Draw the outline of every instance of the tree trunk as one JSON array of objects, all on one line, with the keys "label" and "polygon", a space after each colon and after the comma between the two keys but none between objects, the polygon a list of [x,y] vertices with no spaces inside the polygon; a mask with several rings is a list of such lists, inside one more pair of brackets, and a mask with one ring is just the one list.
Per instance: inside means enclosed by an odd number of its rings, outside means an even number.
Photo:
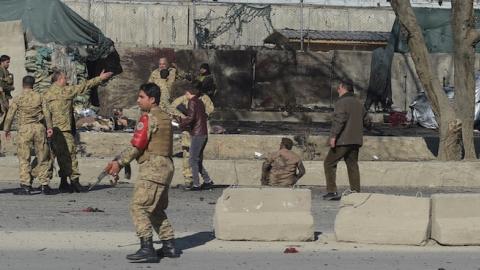
[{"label": "tree trunk", "polygon": [[454,77],[456,111],[458,116],[462,121],[462,137],[465,155],[464,158],[468,160],[476,159],[473,132],[475,104],[475,46],[478,41],[478,33],[475,29],[474,13],[473,4],[473,0],[454,0],[452,3],[452,29],[455,49],[454,56]]},{"label": "tree trunk", "polygon": [[460,121],[456,120],[441,120],[440,118],[439,124],[440,128],[439,133],[440,139],[438,155],[437,159],[444,161],[454,161],[461,160],[462,156],[462,149],[461,140],[462,142],[461,129],[462,125]]},{"label": "tree trunk", "polygon": [[461,120],[456,118],[456,113],[444,91],[438,78],[433,73],[428,51],[426,47],[423,35],[411,6],[410,1],[404,0],[391,0],[392,7],[400,21],[409,34],[408,39],[408,44],[411,52],[412,58],[415,64],[416,72],[428,97],[439,124],[440,128],[440,140],[438,158],[440,160],[460,160],[462,155],[461,139]]}]

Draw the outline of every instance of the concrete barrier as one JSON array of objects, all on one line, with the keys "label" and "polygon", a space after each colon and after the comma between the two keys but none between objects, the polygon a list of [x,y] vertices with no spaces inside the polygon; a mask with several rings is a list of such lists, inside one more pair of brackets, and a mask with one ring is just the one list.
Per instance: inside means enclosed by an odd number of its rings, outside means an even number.
[{"label": "concrete barrier", "polygon": [[480,245],[480,208],[477,206],[480,205],[480,194],[436,194],[431,196],[432,206],[431,212],[432,216],[432,223],[431,238],[443,245]]},{"label": "concrete barrier", "polygon": [[[210,134],[208,143],[205,149],[204,158],[211,160],[253,160],[255,156],[255,152],[266,154],[276,151],[281,139],[284,135],[246,135],[232,134],[220,135]],[[364,144],[359,153],[359,160],[366,161],[415,161],[434,160],[435,156],[431,152],[425,139],[420,137],[386,137],[364,136]],[[79,141],[77,144],[78,156],[101,158],[110,158],[117,154],[130,144],[132,133],[125,133],[79,132]],[[293,151],[300,155],[303,160],[323,160],[329,151],[329,147],[325,143],[329,137],[324,135],[322,136],[308,136],[308,143],[312,149],[296,145],[293,147]],[[2,142],[2,152],[9,156],[16,154],[16,132],[12,132],[12,136],[13,140]],[[174,138],[174,153],[181,153],[180,135],[175,133]],[[292,135],[287,137],[294,139]]]},{"label": "concrete barrier", "polygon": [[311,191],[307,189],[273,188],[230,188],[224,190],[223,194],[218,200],[216,206],[214,220],[215,235],[218,239],[225,240],[279,241],[308,241],[314,239],[314,224],[313,217],[311,213]]},{"label": "concrete barrier", "polygon": [[335,224],[335,234],[338,241],[379,244],[424,245],[428,238],[430,202],[430,198],[421,198],[402,196],[361,193],[355,193],[343,197],[341,203],[341,208],[336,217]]},{"label": "concrete barrier", "polygon": [[[430,187],[480,187],[480,162],[404,162],[360,161],[359,165],[361,173],[361,186]],[[260,184],[262,160],[205,160],[204,164],[213,180],[217,185],[230,185],[255,186]],[[93,182],[110,159],[84,158],[79,157],[80,176],[82,183]],[[325,182],[323,162],[319,161],[307,161],[303,163],[306,168],[306,174],[298,183],[299,185],[324,186]],[[18,181],[18,159],[12,155],[7,157],[0,157],[0,181]],[[174,157],[175,171],[172,186],[184,183],[182,172],[182,159]],[[337,176],[337,185],[342,186],[348,186],[348,175],[343,161],[338,165]],[[138,172],[137,163],[132,161],[133,180]],[[59,180],[55,174],[54,181]]]}]

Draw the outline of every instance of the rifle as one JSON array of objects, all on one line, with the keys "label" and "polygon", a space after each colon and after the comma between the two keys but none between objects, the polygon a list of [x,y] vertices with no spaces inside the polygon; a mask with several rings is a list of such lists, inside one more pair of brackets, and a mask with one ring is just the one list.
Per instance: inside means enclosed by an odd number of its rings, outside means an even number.
[{"label": "rifle", "polygon": [[[94,187],[100,183],[109,173],[108,173],[111,168],[111,166],[110,164],[106,166],[99,175],[98,174],[97,180],[94,184],[89,187],[88,191],[90,191]],[[111,178],[110,182],[112,186],[115,186],[119,178],[118,175],[114,177],[113,180]],[[117,161],[120,159],[120,155],[118,155],[111,161]],[[124,167],[120,166],[120,170]]]}]

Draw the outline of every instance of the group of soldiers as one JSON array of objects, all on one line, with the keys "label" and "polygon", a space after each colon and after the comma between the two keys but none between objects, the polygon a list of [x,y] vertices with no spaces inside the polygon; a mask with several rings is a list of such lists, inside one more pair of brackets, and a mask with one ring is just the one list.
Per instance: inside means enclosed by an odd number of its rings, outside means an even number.
[{"label": "group of soldiers", "polygon": [[[1,90],[2,102],[2,111],[4,115],[3,128],[5,132],[5,138],[9,140],[13,121],[16,116],[18,133],[16,137],[17,153],[19,164],[20,189],[14,193],[18,195],[29,195],[33,193],[32,181],[37,177],[41,184],[40,189],[42,194],[49,195],[54,193],[49,184],[52,177],[54,157],[56,157],[59,169],[58,173],[61,181],[59,188],[59,192],[81,192],[83,188],[79,181],[80,176],[76,154],[76,149],[73,131],[74,124],[73,111],[73,99],[77,96],[100,84],[111,77],[113,73],[104,71],[97,77],[83,82],[77,85],[68,85],[65,72],[57,70],[52,75],[52,85],[48,90],[41,94],[33,90],[36,78],[28,75],[22,78],[22,92],[13,98],[10,93],[14,90],[13,83],[13,76],[7,71],[10,64],[10,57],[3,55],[0,59],[3,67],[2,74],[8,74],[2,78]],[[35,163],[31,165],[31,147],[35,153]]]},{"label": "group of soldiers", "polygon": [[[13,83],[13,76],[8,70],[10,63],[10,57],[3,55],[0,59],[0,110],[6,139],[10,139],[10,132],[14,117],[17,116],[17,127],[18,133],[16,140],[19,163],[20,188],[14,194],[23,195],[33,194],[32,182],[36,177],[41,184],[40,191],[44,194],[50,194],[54,193],[48,184],[53,176],[53,164],[55,157],[59,166],[58,174],[60,178],[59,192],[80,192],[86,189],[80,184],[80,179],[73,128],[75,124],[73,114],[73,99],[77,96],[100,84],[112,76],[112,72],[103,72],[97,77],[76,85],[67,85],[67,75],[61,71],[55,71],[52,75],[52,86],[42,94],[32,90],[36,80],[31,76],[24,76],[23,81],[23,91],[13,99],[10,92],[14,90]],[[172,91],[176,81],[187,79],[193,81],[186,75],[179,75],[174,64],[170,64],[166,58],[162,57],[158,63],[158,68],[151,73],[148,82],[156,84],[161,90],[161,98],[159,106],[172,117],[185,117],[188,100],[184,94],[172,100]],[[204,104],[208,116],[214,111],[213,99],[216,89],[208,63],[200,65],[199,76],[193,79],[198,82],[203,94],[199,97]],[[183,176],[187,187],[192,185],[192,171],[189,161],[190,133],[184,130],[181,135],[181,142],[183,154]],[[34,151],[36,158],[31,163],[31,147]]]}]

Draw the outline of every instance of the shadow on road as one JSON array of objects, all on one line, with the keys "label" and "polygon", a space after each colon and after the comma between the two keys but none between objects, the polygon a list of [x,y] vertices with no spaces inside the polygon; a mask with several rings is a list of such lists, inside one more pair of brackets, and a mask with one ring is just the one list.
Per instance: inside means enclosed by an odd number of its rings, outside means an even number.
[{"label": "shadow on road", "polygon": [[207,231],[205,232],[198,232],[191,235],[186,236],[178,238],[176,238],[175,242],[178,249],[182,251],[185,250],[191,249],[196,247],[201,246],[214,239],[215,239],[213,232],[209,232]]}]

